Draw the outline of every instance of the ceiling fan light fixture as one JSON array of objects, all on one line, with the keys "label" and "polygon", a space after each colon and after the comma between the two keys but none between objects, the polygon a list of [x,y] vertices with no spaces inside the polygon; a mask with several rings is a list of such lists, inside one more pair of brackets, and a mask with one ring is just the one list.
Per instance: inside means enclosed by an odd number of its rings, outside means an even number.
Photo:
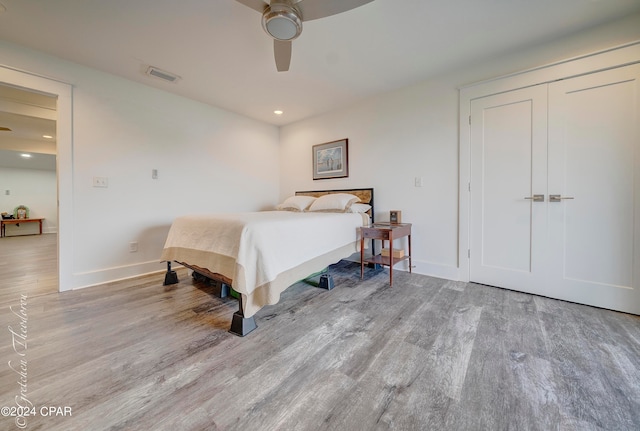
[{"label": "ceiling fan light fixture", "polygon": [[302,20],[296,9],[292,6],[282,3],[274,3],[264,11],[262,18],[262,25],[264,30],[272,37],[277,40],[287,41],[292,40],[298,37],[302,30]]}]

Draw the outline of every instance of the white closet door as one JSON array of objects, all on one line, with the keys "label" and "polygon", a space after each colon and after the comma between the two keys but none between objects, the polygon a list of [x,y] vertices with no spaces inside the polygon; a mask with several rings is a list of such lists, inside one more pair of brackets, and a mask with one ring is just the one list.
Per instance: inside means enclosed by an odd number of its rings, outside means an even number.
[{"label": "white closet door", "polygon": [[[547,159],[547,86],[543,85],[477,99],[471,102],[471,168],[470,281],[536,293],[540,286],[544,284],[545,270],[546,221]],[[534,201],[533,195],[541,195],[545,201]]]},{"label": "white closet door", "polygon": [[550,266],[548,283],[540,290],[541,294],[586,304],[640,314],[640,90],[640,65],[635,65],[556,82],[549,85],[549,195],[560,195],[560,201],[548,201]]}]

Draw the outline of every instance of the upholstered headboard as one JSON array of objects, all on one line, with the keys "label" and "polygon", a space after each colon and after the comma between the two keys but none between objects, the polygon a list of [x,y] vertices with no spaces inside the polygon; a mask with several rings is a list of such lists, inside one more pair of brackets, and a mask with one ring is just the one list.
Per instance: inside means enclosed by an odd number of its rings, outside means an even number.
[{"label": "upholstered headboard", "polygon": [[372,223],[374,220],[374,188],[360,188],[358,189],[351,189],[331,190],[309,191],[296,191],[294,195],[303,196],[310,196],[317,197],[328,194],[337,193],[345,193],[352,194],[360,198],[360,202],[371,205],[371,209],[369,213]]}]

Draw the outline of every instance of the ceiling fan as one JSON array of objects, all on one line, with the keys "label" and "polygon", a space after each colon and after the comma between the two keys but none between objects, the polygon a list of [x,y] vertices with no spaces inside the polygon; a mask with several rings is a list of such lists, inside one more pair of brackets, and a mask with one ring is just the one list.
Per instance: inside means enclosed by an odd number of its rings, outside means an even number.
[{"label": "ceiling fan", "polygon": [[261,13],[263,29],[274,39],[274,54],[277,70],[281,72],[288,71],[291,58],[292,40],[296,38],[301,34],[303,21],[308,21],[326,17],[344,12],[366,4],[374,0],[271,0],[269,4],[262,0],[236,0],[239,2]]}]

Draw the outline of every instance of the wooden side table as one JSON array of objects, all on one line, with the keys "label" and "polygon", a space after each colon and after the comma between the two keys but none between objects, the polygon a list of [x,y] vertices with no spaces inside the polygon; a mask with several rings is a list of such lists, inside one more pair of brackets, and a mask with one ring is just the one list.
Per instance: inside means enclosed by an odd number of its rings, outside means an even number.
[{"label": "wooden side table", "polygon": [[[360,264],[361,262],[361,279],[363,279],[365,263],[370,263],[384,265],[389,267],[390,286],[393,286],[393,266],[398,263],[405,260],[409,260],[409,272],[412,272],[411,251],[411,223],[392,224],[386,223],[375,223],[368,227],[361,227]],[[389,256],[384,256],[380,254],[365,258],[364,253],[364,245],[365,239],[382,240],[382,246],[384,249],[385,241],[389,241]],[[397,258],[393,257],[393,240],[407,236],[408,240],[408,255]]]}]

